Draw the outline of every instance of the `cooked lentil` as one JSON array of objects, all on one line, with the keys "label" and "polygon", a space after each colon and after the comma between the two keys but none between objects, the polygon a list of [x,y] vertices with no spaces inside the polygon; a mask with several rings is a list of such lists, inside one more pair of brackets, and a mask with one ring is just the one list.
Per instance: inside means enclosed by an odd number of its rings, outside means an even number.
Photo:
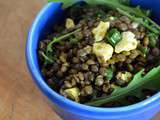
[{"label": "cooked lentil", "polygon": [[[150,42],[149,31],[141,25],[137,24],[126,16],[121,15],[116,11],[109,11],[104,7],[100,6],[96,7],[88,7],[81,7],[81,9],[77,9],[73,7],[69,8],[66,13],[66,23],[59,23],[54,26],[55,28],[53,34],[48,35],[48,37],[39,43],[39,49],[38,53],[39,57],[39,62],[41,69],[43,75],[48,85],[53,89],[62,95],[68,98],[77,102],[83,103],[92,100],[92,96],[100,97],[104,96],[109,95],[114,91],[115,86],[123,87],[127,86],[135,74],[144,68],[152,68],[153,62],[159,58],[160,53],[160,49],[157,44],[153,49],[153,44],[150,49]],[[106,44],[105,37],[107,33],[110,29],[116,28],[120,34],[127,32],[133,33],[133,39],[138,41],[138,47],[132,50],[126,50],[116,54],[114,50],[112,55],[111,53],[111,58],[105,54],[108,49],[99,48],[98,54],[95,54],[93,50],[93,46],[95,42],[95,36],[98,36],[96,32],[93,35],[93,28],[99,31],[97,26],[102,23],[109,22],[108,27],[106,33],[100,33],[100,38],[98,43]],[[46,64],[44,59],[41,53],[45,53],[47,49],[47,45],[51,42],[54,37],[56,37],[67,34],[77,29],[81,29],[79,31],[71,35],[58,43],[53,44],[52,47],[53,50],[50,55],[54,62]],[[127,98],[130,104],[136,103],[140,99],[133,96],[128,96]],[[113,103],[109,103],[103,106],[122,106],[113,101]],[[148,90],[144,90],[145,96],[150,96],[154,94]],[[140,49],[143,48],[147,48],[148,54],[144,53]],[[106,70],[111,68],[113,73],[107,74]],[[114,49],[114,46],[110,45],[110,43],[106,43],[111,46],[109,47]],[[70,95],[69,92],[73,92]],[[109,53],[112,51],[107,51]],[[107,78],[110,77],[110,79]]]}]

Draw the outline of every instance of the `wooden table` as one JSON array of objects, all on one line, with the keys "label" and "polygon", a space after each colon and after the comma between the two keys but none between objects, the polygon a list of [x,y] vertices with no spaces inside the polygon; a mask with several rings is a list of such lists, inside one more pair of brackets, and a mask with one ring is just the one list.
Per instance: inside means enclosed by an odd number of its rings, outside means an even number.
[{"label": "wooden table", "polygon": [[[0,29],[1,27],[0,34],[0,120],[60,120],[60,118],[56,115],[45,101],[44,98],[40,92],[36,87],[33,82],[27,70],[25,59],[25,46],[26,38],[29,26],[30,26],[32,21],[36,14],[46,2],[45,0],[0,0]],[[158,118],[158,115],[154,120],[160,120],[160,114]]]}]

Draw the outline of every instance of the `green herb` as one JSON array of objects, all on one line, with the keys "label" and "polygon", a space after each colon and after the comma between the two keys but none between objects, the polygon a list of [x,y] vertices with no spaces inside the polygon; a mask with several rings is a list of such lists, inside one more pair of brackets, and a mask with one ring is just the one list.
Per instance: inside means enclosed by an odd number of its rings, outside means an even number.
[{"label": "green herb", "polygon": [[76,33],[80,31],[82,29],[78,29],[74,31],[66,34],[62,36],[55,38],[57,37],[53,38],[52,42],[49,43],[47,47],[47,52],[53,52],[52,47],[53,44],[56,43],[60,42],[62,40],[67,38]]},{"label": "green herb", "polygon": [[53,60],[51,58],[44,54],[44,52],[41,52],[41,54],[44,58],[45,60],[45,64],[53,63]]},{"label": "green herb", "polygon": [[133,95],[137,97],[141,97],[142,95],[142,89],[146,88],[156,90],[160,90],[160,79],[159,81],[160,73],[160,66],[159,66],[155,68],[154,68],[143,77],[144,70],[141,71],[136,74],[133,79],[129,84],[129,85],[123,88],[119,87],[115,87],[115,89],[111,95],[110,96],[100,97],[95,99],[90,102],[86,103],[86,105],[96,106],[100,106],[108,102],[114,101],[118,101],[117,100],[123,103],[124,100],[127,95]]},{"label": "green herb", "polygon": [[145,10],[144,12],[146,16],[150,17],[151,15],[151,10]]},{"label": "green herb", "polygon": [[70,38],[69,41],[71,44],[77,44],[79,40],[76,38]]},{"label": "green herb", "polygon": [[119,2],[123,4],[128,5],[130,4],[130,0],[119,0]]},{"label": "green herb", "polygon": [[45,64],[49,64],[54,62],[53,57],[51,54],[52,54],[53,50],[52,45],[55,43],[57,43],[64,39],[65,39],[76,33],[80,31],[82,29],[78,29],[74,31],[66,34],[62,36],[53,38],[53,39],[47,46],[46,54],[44,53],[42,53],[42,57],[43,56],[45,60]]},{"label": "green herb", "polygon": [[93,100],[97,98],[97,91],[95,90],[93,90],[92,99]]},{"label": "green herb", "polygon": [[107,42],[108,42],[113,46],[115,47],[118,42],[122,39],[122,35],[121,34],[117,29],[114,28],[110,30],[107,35]]},{"label": "green herb", "polygon": [[158,36],[156,34],[152,33],[151,33],[148,35],[149,39],[149,46],[153,48],[156,47],[157,42],[158,38]]},{"label": "green herb", "polygon": [[145,58],[147,56],[149,52],[149,48],[147,47],[143,47],[139,48],[139,49]]},{"label": "green herb", "polygon": [[111,80],[113,77],[113,72],[112,68],[108,68],[107,67],[105,76],[107,80]]}]

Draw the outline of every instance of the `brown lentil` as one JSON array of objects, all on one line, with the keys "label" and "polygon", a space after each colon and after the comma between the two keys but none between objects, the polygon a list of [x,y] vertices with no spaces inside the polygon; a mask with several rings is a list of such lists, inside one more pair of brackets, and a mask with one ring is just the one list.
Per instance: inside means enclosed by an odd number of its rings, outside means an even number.
[{"label": "brown lentil", "polygon": [[75,79],[72,79],[71,81],[71,85],[74,86],[76,85],[76,83]]},{"label": "brown lentil", "polygon": [[84,79],[84,76],[82,72],[78,72],[78,76],[81,81],[85,80]]},{"label": "brown lentil", "polygon": [[143,44],[145,47],[149,45],[149,39],[146,35],[146,37],[144,37],[143,42]]},{"label": "brown lentil", "polygon": [[134,68],[131,64],[127,64],[127,68],[129,72],[131,72],[135,69]]},{"label": "brown lentil", "polygon": [[85,63],[89,65],[94,65],[95,63],[95,61],[91,59],[90,59]]},{"label": "brown lentil", "polygon": [[57,77],[62,77],[63,76],[63,72],[59,71],[56,73]]},{"label": "brown lentil", "polygon": [[95,81],[95,85],[99,86],[103,85],[104,81],[104,80],[102,75],[98,75],[100,76],[97,76]]},{"label": "brown lentil", "polygon": [[139,55],[139,51],[137,50],[132,50],[130,55],[129,56],[130,59],[134,59]]},{"label": "brown lentil", "polygon": [[140,32],[145,32],[145,28],[142,26],[140,26],[139,29]]},{"label": "brown lentil", "polygon": [[91,81],[95,80],[94,79],[94,74],[92,73],[91,72],[88,76],[88,80]]},{"label": "brown lentil", "polygon": [[145,32],[141,32],[140,35],[140,39],[143,39],[145,36]]},{"label": "brown lentil", "polygon": [[85,63],[83,63],[81,67],[82,67],[82,70],[89,70],[89,66]]},{"label": "brown lentil", "polygon": [[97,65],[92,65],[91,67],[91,71],[96,73],[97,71],[98,73],[99,67],[98,69]]},{"label": "brown lentil", "polygon": [[91,95],[93,93],[93,89],[92,86],[86,86],[85,85],[84,90],[86,94],[87,95]]},{"label": "brown lentil", "polygon": [[77,70],[75,69],[70,69],[69,73],[72,74],[76,74],[77,72]]},{"label": "brown lentil", "polygon": [[137,31],[139,30],[134,29],[130,30],[135,34],[136,39],[140,40],[141,38],[141,32]]},{"label": "brown lentil", "polygon": [[125,23],[120,23],[118,26],[118,27],[121,31],[125,31],[129,28],[128,27]]},{"label": "brown lentil", "polygon": [[70,82],[68,81],[64,81],[64,84],[65,88],[71,88],[72,86]]},{"label": "brown lentil", "polygon": [[146,63],[146,59],[144,57],[140,56],[136,58],[137,60],[141,62]]},{"label": "brown lentil", "polygon": [[110,85],[108,84],[104,84],[103,87],[103,92],[108,93],[110,89]]},{"label": "brown lentil", "polygon": [[131,23],[131,21],[127,16],[123,16],[119,18],[121,21],[126,23],[129,24]]},{"label": "brown lentil", "polygon": [[100,74],[104,76],[106,75],[106,68],[105,67],[101,67],[99,71]]},{"label": "brown lentil", "polygon": [[122,54],[119,54],[116,56],[118,61],[123,62],[126,60],[126,56]]},{"label": "brown lentil", "polygon": [[67,71],[67,67],[64,65],[62,65],[61,70],[61,72],[66,72]]},{"label": "brown lentil", "polygon": [[80,61],[77,57],[73,57],[72,62],[75,63],[79,63]]},{"label": "brown lentil", "polygon": [[158,57],[160,55],[160,51],[159,48],[155,47],[157,48],[153,48],[152,51],[152,55]]},{"label": "brown lentil", "polygon": [[80,81],[79,77],[78,77],[76,73],[74,76],[73,74],[73,77],[78,84]]}]

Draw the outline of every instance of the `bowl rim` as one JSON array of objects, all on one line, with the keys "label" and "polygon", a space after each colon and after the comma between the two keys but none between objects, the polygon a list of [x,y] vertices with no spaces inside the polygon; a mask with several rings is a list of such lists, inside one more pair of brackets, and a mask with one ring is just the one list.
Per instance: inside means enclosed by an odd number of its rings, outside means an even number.
[{"label": "bowl rim", "polygon": [[37,26],[41,24],[40,21],[43,16],[44,18],[44,14],[46,14],[47,10],[56,5],[60,7],[61,5],[61,3],[48,3],[42,8],[36,17],[29,31],[27,43],[26,41],[26,60],[29,71],[31,74],[33,79],[37,85],[43,93],[48,98],[53,102],[53,104],[57,105],[62,108],[70,112],[87,116],[94,116],[96,113],[96,116],[99,115],[99,117],[105,117],[107,112],[108,113],[107,116],[109,117],[127,115],[132,115],[137,113],[141,113],[147,110],[147,109],[151,109],[157,106],[160,106],[160,92],[149,98],[145,100],[135,104],[129,106],[112,108],[101,108],[89,106],[77,103],[70,100],[62,96],[51,89],[45,82],[41,75],[41,74],[36,65],[35,53],[36,53],[35,49],[33,48],[37,46],[38,45],[35,45],[33,41],[35,41],[35,34],[39,28]]}]

